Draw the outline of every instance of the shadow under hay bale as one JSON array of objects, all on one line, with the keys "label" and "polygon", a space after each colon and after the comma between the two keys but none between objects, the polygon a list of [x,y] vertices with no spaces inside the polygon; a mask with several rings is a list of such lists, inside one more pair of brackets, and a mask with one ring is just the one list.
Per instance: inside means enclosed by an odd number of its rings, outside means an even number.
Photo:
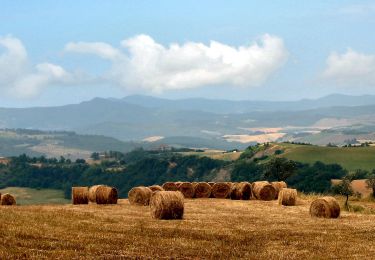
[{"label": "shadow under hay bale", "polygon": [[118,197],[118,193],[116,188],[107,186],[101,186],[96,189],[96,203],[99,204],[117,204]]},{"label": "shadow under hay bale", "polygon": [[152,217],[156,219],[182,219],[184,212],[184,197],[181,192],[177,191],[161,191],[152,194],[150,201],[150,205],[151,213]]},{"label": "shadow under hay bale", "polygon": [[213,185],[211,193],[212,197],[217,198],[226,198],[230,197],[231,189],[231,185],[225,182],[218,182]]},{"label": "shadow under hay bale", "polygon": [[96,185],[92,186],[89,188],[88,195],[89,202],[94,203],[96,203],[96,192],[98,188],[99,187],[104,186],[106,185]]},{"label": "shadow under hay bale", "polygon": [[194,197],[197,198],[208,198],[210,197],[212,188],[211,187],[208,183],[204,182],[200,182],[195,184],[194,185],[195,193]]},{"label": "shadow under hay bale", "polygon": [[310,215],[314,217],[329,218],[338,218],[340,215],[340,208],[339,204],[335,198],[333,197],[327,196],[325,197],[319,198],[313,201],[310,206]]},{"label": "shadow under hay bale", "polygon": [[263,200],[267,201],[274,200],[276,195],[276,191],[275,189],[269,182],[265,181],[257,181],[252,184],[252,192],[255,198],[259,200]]},{"label": "shadow under hay bale", "polygon": [[7,193],[1,196],[1,205],[6,205],[10,206],[12,205],[16,205],[16,201],[14,197],[10,194]]},{"label": "shadow under hay bale", "polygon": [[175,182],[167,182],[163,184],[162,187],[165,191],[177,191],[178,189],[177,184],[176,186]]},{"label": "shadow under hay bale", "polygon": [[278,199],[279,193],[283,188],[287,188],[287,184],[283,181],[274,181],[276,182],[271,182],[271,185],[275,188],[276,192],[275,199]]},{"label": "shadow under hay bale", "polygon": [[147,187],[152,190],[151,191],[155,192],[158,191],[164,191],[164,189],[159,185],[154,185]]},{"label": "shadow under hay bale", "polygon": [[177,184],[178,190],[183,194],[185,198],[193,198],[194,196],[195,191],[194,187],[191,183],[187,182],[182,182]]},{"label": "shadow under hay bale", "polygon": [[297,191],[296,189],[284,188],[280,191],[278,198],[279,205],[290,206],[294,206],[296,205],[297,197]]},{"label": "shadow under hay bale", "polygon": [[251,185],[249,182],[242,182],[238,183],[233,183],[232,185],[231,194],[230,196],[232,200],[250,200],[252,192]]},{"label": "shadow under hay bale", "polygon": [[152,195],[153,191],[150,188],[141,186],[139,187],[135,187],[131,189],[128,193],[128,199],[130,204],[135,205],[145,206],[149,205],[150,199]]},{"label": "shadow under hay bale", "polygon": [[72,204],[76,205],[83,204],[88,204],[88,187],[72,187]]}]

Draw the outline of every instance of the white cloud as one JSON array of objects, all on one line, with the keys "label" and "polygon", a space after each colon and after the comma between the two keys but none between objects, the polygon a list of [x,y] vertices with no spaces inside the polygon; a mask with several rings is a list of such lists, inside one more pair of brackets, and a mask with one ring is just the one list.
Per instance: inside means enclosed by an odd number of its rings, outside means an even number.
[{"label": "white cloud", "polygon": [[375,56],[363,54],[350,49],[345,52],[347,53],[339,54],[335,53],[331,53],[328,57],[326,61],[327,66],[323,74],[323,78],[333,81],[339,85],[348,86],[359,86],[357,87],[366,86],[375,86]]},{"label": "white cloud", "polygon": [[139,35],[121,42],[122,49],[117,49],[106,43],[98,42],[88,42],[68,43],[65,48],[66,51],[87,54],[92,54],[112,62],[112,66],[105,74],[100,76],[104,80],[114,83],[128,89],[142,89],[157,92],[174,89],[196,88],[209,85],[227,85],[248,87],[261,85],[266,80],[281,66],[286,62],[288,54],[281,38],[269,35],[262,36],[260,42],[245,46],[234,47],[214,41],[207,45],[197,42],[188,42],[181,45],[174,43],[166,47],[154,41],[149,35]]},{"label": "white cloud", "polygon": [[73,81],[72,76],[61,67],[50,63],[42,63],[34,65],[30,64],[28,60],[27,51],[20,40],[11,36],[6,36],[4,37],[0,37],[0,47],[2,47],[4,51],[0,53],[0,87],[7,93],[19,98],[30,98],[39,94],[47,86],[58,83],[58,84]]}]

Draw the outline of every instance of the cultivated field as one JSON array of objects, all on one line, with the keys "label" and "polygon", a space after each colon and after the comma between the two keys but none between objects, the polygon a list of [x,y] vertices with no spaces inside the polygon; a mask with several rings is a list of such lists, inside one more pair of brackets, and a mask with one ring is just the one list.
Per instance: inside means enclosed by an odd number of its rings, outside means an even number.
[{"label": "cultivated field", "polygon": [[312,197],[304,196],[297,207],[281,207],[274,201],[237,201],[214,199],[185,200],[185,215],[183,220],[166,221],[151,219],[148,207],[132,206],[125,200],[120,200],[120,204],[111,206],[89,205],[57,205],[0,207],[0,232],[2,239],[0,246],[0,259],[23,258],[31,258],[40,259],[44,257],[59,259],[79,258],[104,259],[134,258],[217,259],[236,259],[240,258],[251,259],[328,259],[344,258],[371,259],[375,254],[375,215],[343,212],[339,219],[319,219],[310,217],[308,210]]}]

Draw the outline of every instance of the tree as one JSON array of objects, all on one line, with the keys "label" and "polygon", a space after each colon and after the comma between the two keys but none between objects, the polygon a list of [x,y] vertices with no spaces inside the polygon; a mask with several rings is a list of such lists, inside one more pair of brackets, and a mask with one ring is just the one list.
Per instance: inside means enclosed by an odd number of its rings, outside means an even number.
[{"label": "tree", "polygon": [[375,169],[374,169],[371,174],[370,176],[369,174],[367,181],[366,179],[367,188],[372,189],[372,195],[375,199]]},{"label": "tree", "polygon": [[285,158],[279,158],[278,157],[271,159],[269,162],[264,165],[264,169],[263,174],[265,178],[270,179],[275,179],[278,181],[284,181],[295,173],[297,169],[297,166],[295,162],[291,160],[289,160]]},{"label": "tree", "polygon": [[97,152],[93,152],[90,157],[94,160],[99,160],[100,158],[99,153]]},{"label": "tree", "polygon": [[350,173],[345,176],[344,176],[339,184],[333,186],[332,189],[334,193],[339,194],[340,194],[346,197],[345,206],[346,209],[349,210],[349,204],[348,199],[349,201],[349,196],[353,195],[353,190],[351,184],[351,182],[355,179],[356,175],[356,173]]}]

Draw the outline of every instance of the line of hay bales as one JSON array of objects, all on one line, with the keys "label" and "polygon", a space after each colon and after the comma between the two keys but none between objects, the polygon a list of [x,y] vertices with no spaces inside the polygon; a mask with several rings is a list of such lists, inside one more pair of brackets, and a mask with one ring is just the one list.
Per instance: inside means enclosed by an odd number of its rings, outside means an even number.
[{"label": "line of hay bales", "polygon": [[104,185],[95,185],[90,187],[72,187],[72,204],[76,205],[93,203],[100,204],[117,204],[118,197],[118,193],[116,188]]},{"label": "line of hay bales", "polygon": [[[281,190],[287,187],[286,182],[275,182],[271,183],[266,181],[253,182],[255,183],[243,182],[238,182],[236,183],[228,182],[166,182],[160,186],[160,185],[147,186],[152,192],[167,191],[179,191],[183,194],[184,198],[192,199],[193,198],[218,198],[222,199],[245,200],[255,199],[264,200],[273,200],[278,198],[278,195]],[[144,197],[142,190],[145,187],[135,187],[131,190],[128,195],[130,201],[134,204],[140,204],[135,202],[129,197],[138,197],[136,196]],[[151,198],[151,193],[147,192],[147,197]],[[140,205],[149,205],[142,202]],[[134,191],[137,191],[141,194],[139,195]]]}]

